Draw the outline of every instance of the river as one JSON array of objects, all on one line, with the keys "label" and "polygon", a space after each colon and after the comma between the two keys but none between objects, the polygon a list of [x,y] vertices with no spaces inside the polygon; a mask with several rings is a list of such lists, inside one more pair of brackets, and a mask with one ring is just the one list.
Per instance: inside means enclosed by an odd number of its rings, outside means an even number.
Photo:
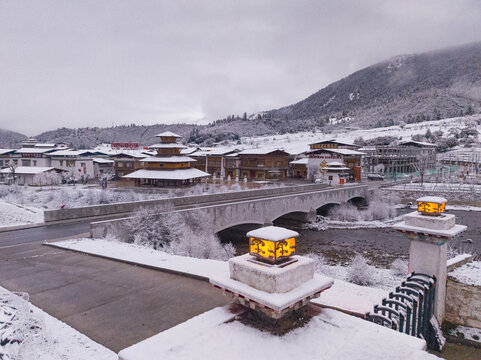
[{"label": "river", "polygon": [[[367,229],[328,229],[324,231],[318,231],[302,229],[303,224],[281,221],[274,224],[294,229],[300,233],[296,248],[296,253],[301,255],[309,253],[322,254],[331,265],[338,264],[347,265],[356,253],[360,253],[369,259],[372,264],[378,267],[388,267],[397,258],[408,259],[409,241],[405,235],[389,228]],[[447,213],[456,215],[456,223],[469,226],[467,230],[451,241],[456,248],[473,253],[481,254],[481,212],[471,211],[449,210]],[[248,252],[248,242],[245,235],[248,231],[260,226],[252,224],[247,224],[226,230],[219,234],[223,242],[232,242],[236,249],[238,255]],[[398,216],[413,210],[407,209],[398,209]],[[472,239],[472,243],[467,243],[468,239]]]}]

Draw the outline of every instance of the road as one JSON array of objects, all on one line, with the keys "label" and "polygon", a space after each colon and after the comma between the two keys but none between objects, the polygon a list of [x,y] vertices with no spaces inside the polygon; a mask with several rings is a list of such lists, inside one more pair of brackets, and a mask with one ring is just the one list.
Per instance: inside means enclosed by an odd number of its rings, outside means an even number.
[{"label": "road", "polygon": [[65,322],[97,342],[116,352],[211,309],[228,303],[228,299],[206,282],[171,274],[54,248],[42,245],[42,241],[59,237],[70,236],[88,231],[88,223],[59,225],[0,233],[0,285],[12,291],[29,292],[31,302],[53,316]]},{"label": "road", "polygon": [[9,246],[41,241],[45,240],[63,238],[90,232],[90,221],[84,221],[82,222],[78,222],[45,226],[4,232],[0,232],[0,247]]}]

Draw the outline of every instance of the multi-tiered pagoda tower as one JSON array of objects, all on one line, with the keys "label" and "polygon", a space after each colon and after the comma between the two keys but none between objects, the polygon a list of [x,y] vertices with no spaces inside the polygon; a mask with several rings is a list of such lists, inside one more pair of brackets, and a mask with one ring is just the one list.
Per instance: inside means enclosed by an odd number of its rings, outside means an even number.
[{"label": "multi-tiered pagoda tower", "polygon": [[134,179],[137,186],[145,185],[162,186],[177,186],[188,185],[196,182],[203,178],[210,176],[210,174],[195,168],[191,168],[191,163],[197,160],[181,154],[182,149],[187,148],[176,141],[182,136],[169,132],[165,132],[155,136],[160,139],[160,143],[149,147],[157,151],[156,155],[141,159],[143,168],[123,177],[126,178]]}]

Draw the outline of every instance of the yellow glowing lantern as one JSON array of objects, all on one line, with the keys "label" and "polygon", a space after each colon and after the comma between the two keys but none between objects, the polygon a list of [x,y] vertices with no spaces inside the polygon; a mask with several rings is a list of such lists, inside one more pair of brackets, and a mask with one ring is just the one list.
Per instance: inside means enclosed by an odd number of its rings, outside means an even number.
[{"label": "yellow glowing lantern", "polygon": [[427,196],[417,199],[418,205],[418,211],[424,215],[437,216],[441,215],[445,210],[445,206],[447,201],[445,198],[432,196]]},{"label": "yellow glowing lantern", "polygon": [[249,239],[249,254],[256,257],[257,259],[274,264],[281,262],[289,258],[290,256],[295,255],[295,249],[296,239],[299,235],[297,232],[280,227],[272,226],[268,226],[251,231],[246,234]]}]

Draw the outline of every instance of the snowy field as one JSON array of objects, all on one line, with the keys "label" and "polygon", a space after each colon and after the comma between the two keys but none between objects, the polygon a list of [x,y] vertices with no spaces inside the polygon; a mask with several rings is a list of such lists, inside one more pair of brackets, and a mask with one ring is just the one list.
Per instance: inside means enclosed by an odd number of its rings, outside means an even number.
[{"label": "snowy field", "polygon": [[[244,147],[264,147],[268,146],[277,147],[282,147],[289,150],[308,148],[308,144],[323,140],[335,138],[339,141],[343,141],[353,143],[355,139],[361,137],[365,140],[383,136],[392,136],[397,138],[401,141],[406,141],[411,140],[411,136],[419,134],[424,135],[429,128],[432,133],[439,130],[446,134],[450,128],[459,129],[466,127],[465,123],[471,119],[478,119],[479,115],[473,116],[452,118],[435,121],[428,121],[420,123],[408,124],[402,128],[399,126],[393,126],[381,128],[350,130],[351,131],[339,130],[333,133],[311,132],[302,132],[290,134],[240,138],[243,146]],[[479,124],[476,129],[481,133],[481,127]]]},{"label": "snowy field", "polygon": [[23,293],[21,298],[0,286],[0,336],[2,345],[0,349],[0,360],[17,360],[21,359],[36,360],[117,360],[117,355],[69,326],[44,312],[30,303]]},{"label": "snowy field", "polygon": [[116,191],[108,189],[104,191],[100,188],[87,185],[79,185],[73,186],[69,185],[36,187],[11,185],[0,185],[0,199],[14,204],[25,205],[42,209],[58,209],[62,207],[67,208],[118,202],[123,202],[145,200],[162,197],[162,194],[151,194],[137,193],[133,191]]},{"label": "snowy field", "polygon": [[43,210],[34,207],[10,203],[0,199],[0,228],[5,227],[19,225],[24,225],[42,223],[44,219],[43,216]]},{"label": "snowy field", "polygon": [[207,312],[121,351],[119,355],[119,360],[143,360],[172,359],[178,360],[197,359],[240,359],[276,359],[280,360],[297,359],[355,360],[406,360],[426,360],[439,358],[424,351],[425,345],[424,340],[403,334],[334,310],[324,309],[310,320],[304,327],[296,329],[282,336],[277,336],[248,326],[235,319],[235,314],[231,313],[228,307],[220,307]]}]

